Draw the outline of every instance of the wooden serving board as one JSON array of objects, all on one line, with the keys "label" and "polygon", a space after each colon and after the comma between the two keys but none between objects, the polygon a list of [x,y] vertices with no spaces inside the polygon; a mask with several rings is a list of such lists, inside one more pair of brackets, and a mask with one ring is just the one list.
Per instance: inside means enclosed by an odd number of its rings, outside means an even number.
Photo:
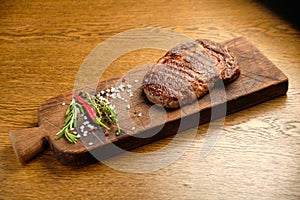
[{"label": "wooden serving board", "polygon": [[[73,165],[79,165],[91,163],[113,156],[120,153],[124,150],[129,150],[150,143],[154,141],[177,133],[189,128],[208,122],[213,119],[227,115],[282,95],[286,94],[288,87],[288,78],[269,60],[256,48],[243,38],[236,38],[225,43],[231,51],[233,51],[240,63],[241,69],[241,75],[236,81],[225,86],[225,89],[219,86],[214,88],[206,95],[193,104],[184,106],[179,109],[167,109],[151,104],[146,98],[141,89],[141,83],[144,75],[148,69],[148,67],[137,68],[129,72],[121,78],[115,78],[100,82],[97,86],[97,92],[112,86],[117,86],[125,80],[124,84],[132,84],[133,95],[128,102],[119,99],[112,103],[117,105],[117,110],[119,122],[123,132],[119,137],[112,134],[106,137],[100,132],[94,132],[90,133],[85,137],[81,136],[76,144],[71,144],[64,138],[57,140],[55,138],[56,134],[63,126],[65,119],[65,112],[72,97],[72,92],[60,95],[50,99],[41,105],[38,111],[39,127],[12,131],[9,133],[13,147],[21,163],[25,163],[36,155],[44,150],[49,146],[53,149],[55,157],[64,164]],[[92,87],[86,87],[87,91],[93,91]],[[130,109],[125,108],[129,103]],[[67,105],[62,105],[64,101]],[[92,155],[97,155],[96,158]]]}]

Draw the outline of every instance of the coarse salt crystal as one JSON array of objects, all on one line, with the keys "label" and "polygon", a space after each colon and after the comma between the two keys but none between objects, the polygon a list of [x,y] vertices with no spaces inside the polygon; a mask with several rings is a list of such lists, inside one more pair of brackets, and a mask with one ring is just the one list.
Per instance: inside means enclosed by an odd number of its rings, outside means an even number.
[{"label": "coarse salt crystal", "polygon": [[80,138],[80,134],[79,135],[78,133],[77,138]]},{"label": "coarse salt crystal", "polygon": [[93,145],[93,142],[89,142],[88,145],[91,145],[89,146]]},{"label": "coarse salt crystal", "polygon": [[130,105],[129,104],[125,107],[129,110],[130,109]]},{"label": "coarse salt crystal", "polygon": [[132,126],[131,130],[135,130],[137,128],[133,127]]},{"label": "coarse salt crystal", "polygon": [[66,103],[64,102],[62,102],[62,106],[66,105]]},{"label": "coarse salt crystal", "polygon": [[126,87],[125,86],[124,84],[121,84],[117,87],[122,88]]},{"label": "coarse salt crystal", "polygon": [[106,89],[106,92],[109,93],[110,91],[110,89]]},{"label": "coarse salt crystal", "polygon": [[139,82],[139,80],[135,79],[137,80],[134,80],[135,83]]},{"label": "coarse salt crystal", "polygon": [[84,128],[83,124],[82,126],[81,124],[80,129],[83,130]]},{"label": "coarse salt crystal", "polygon": [[88,128],[94,129],[93,128],[95,127],[93,125],[89,124],[88,123]]},{"label": "coarse salt crystal", "polygon": [[102,90],[100,93],[103,94],[106,92]]},{"label": "coarse salt crystal", "polygon": [[133,97],[134,96],[132,92],[130,92],[129,95],[131,97]]},{"label": "coarse salt crystal", "polygon": [[113,87],[111,87],[110,91],[111,89],[111,92],[116,92],[116,89]]},{"label": "coarse salt crystal", "polygon": [[132,85],[131,84],[127,84],[127,88],[130,89],[132,88]]},{"label": "coarse salt crystal", "polygon": [[73,134],[77,135],[77,132],[73,132]]},{"label": "coarse salt crystal", "polygon": [[117,93],[117,98],[121,99],[122,97],[120,93]]},{"label": "coarse salt crystal", "polygon": [[87,116],[82,117],[85,119],[83,120],[87,120]]},{"label": "coarse salt crystal", "polygon": [[116,99],[117,96],[116,93],[113,93],[109,96],[113,99]]},{"label": "coarse salt crystal", "polygon": [[140,113],[139,112],[138,117],[141,117],[142,115],[142,113]]}]

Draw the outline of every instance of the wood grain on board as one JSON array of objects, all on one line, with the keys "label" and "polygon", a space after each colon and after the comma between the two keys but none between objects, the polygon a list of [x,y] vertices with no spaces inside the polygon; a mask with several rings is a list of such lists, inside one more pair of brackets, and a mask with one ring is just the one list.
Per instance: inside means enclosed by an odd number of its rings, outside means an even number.
[{"label": "wood grain on board", "polygon": [[[15,149],[19,159],[23,163],[41,151],[45,146],[45,139],[49,142],[58,160],[65,164],[80,165],[102,160],[121,153],[125,150],[129,150],[152,142],[165,137],[176,134],[185,130],[238,111],[257,104],[285,94],[288,88],[288,80],[286,76],[256,48],[244,38],[238,38],[225,42],[229,49],[234,52],[240,64],[241,70],[241,75],[236,81],[227,85],[223,85],[215,86],[209,93],[192,104],[183,106],[179,109],[164,109],[159,106],[155,106],[148,101],[143,93],[141,84],[144,76],[148,69],[148,66],[137,68],[130,71],[120,78],[115,78],[100,82],[93,92],[99,92],[113,87],[117,87],[121,84],[129,84],[133,86],[134,96],[130,98],[129,103],[126,103],[119,99],[116,100],[112,99],[112,104],[116,106],[120,126],[123,132],[119,137],[112,134],[106,138],[102,131],[93,132],[87,136],[82,138],[75,144],[69,143],[65,138],[58,140],[55,139],[57,133],[63,126],[65,119],[65,114],[67,106],[62,104],[65,102],[70,102],[72,98],[72,93],[63,94],[48,100],[41,106],[38,112],[39,120],[39,129],[40,133],[39,137],[31,134],[29,129],[22,133],[23,130],[12,131],[10,134]],[[26,145],[26,141],[33,143],[32,138],[38,138],[34,141],[40,145]],[[130,105],[130,110],[125,109],[128,104]],[[31,130],[36,134],[37,128]],[[23,140],[28,135],[29,140]],[[92,88],[86,88],[87,92]]]}]

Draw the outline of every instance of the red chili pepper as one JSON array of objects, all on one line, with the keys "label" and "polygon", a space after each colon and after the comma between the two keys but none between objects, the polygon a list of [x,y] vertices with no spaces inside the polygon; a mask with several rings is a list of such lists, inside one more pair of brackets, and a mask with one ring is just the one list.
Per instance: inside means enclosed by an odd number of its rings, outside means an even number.
[{"label": "red chili pepper", "polygon": [[109,127],[108,127],[102,122],[101,121],[98,117],[96,112],[93,107],[86,102],[82,97],[76,94],[75,93],[75,97],[78,102],[83,106],[91,119],[98,124],[104,127],[105,129],[110,130]]}]

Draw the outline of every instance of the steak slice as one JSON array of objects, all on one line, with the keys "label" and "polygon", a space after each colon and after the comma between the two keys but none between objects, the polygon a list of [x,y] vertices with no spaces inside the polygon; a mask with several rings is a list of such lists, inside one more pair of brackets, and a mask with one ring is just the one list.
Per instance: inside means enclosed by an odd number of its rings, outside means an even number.
[{"label": "steak slice", "polygon": [[175,47],[170,50],[151,67],[144,77],[143,82],[143,90],[147,97],[152,103],[159,104],[165,107],[172,108],[176,108],[192,102],[205,94],[214,86],[216,82],[222,80],[226,84],[235,80],[240,76],[240,67],[235,57],[227,48],[227,47],[212,41],[204,39],[202,40],[199,39],[194,41],[182,44]]}]

